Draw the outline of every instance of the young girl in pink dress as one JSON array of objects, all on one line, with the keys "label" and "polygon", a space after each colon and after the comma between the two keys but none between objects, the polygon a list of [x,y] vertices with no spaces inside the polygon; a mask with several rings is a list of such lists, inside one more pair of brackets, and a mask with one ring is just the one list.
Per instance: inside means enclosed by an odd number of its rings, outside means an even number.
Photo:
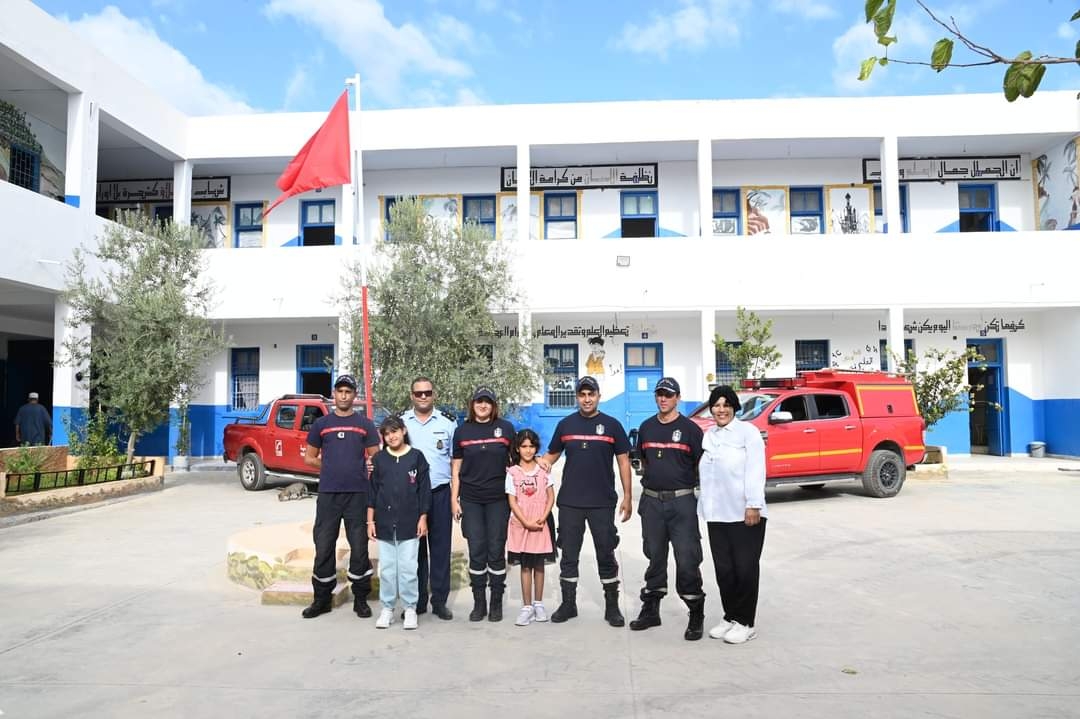
[{"label": "young girl in pink dress", "polygon": [[520,564],[523,605],[515,624],[523,627],[534,621],[545,622],[548,618],[542,600],[545,575],[545,563],[555,562],[553,521],[551,515],[555,499],[554,488],[547,473],[534,461],[540,445],[539,436],[529,428],[517,433],[512,446],[512,457],[517,463],[508,468],[506,480],[506,492],[511,510],[507,538],[508,559],[510,564]]}]

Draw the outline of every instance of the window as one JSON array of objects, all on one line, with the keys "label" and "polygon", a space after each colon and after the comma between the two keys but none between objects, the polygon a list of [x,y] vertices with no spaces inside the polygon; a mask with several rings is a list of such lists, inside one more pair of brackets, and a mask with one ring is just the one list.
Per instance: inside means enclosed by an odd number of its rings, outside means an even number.
[{"label": "window", "polygon": [[577,195],[573,193],[549,193],[544,196],[545,207],[544,214],[545,239],[575,239],[577,235]]},{"label": "window", "polygon": [[300,430],[304,432],[308,432],[315,421],[316,420],[325,414],[320,406],[313,406],[309,405],[304,408],[303,415],[301,421]]},{"label": "window", "polygon": [[959,232],[998,232],[998,225],[996,213],[996,187],[990,183],[982,185],[959,185]]},{"label": "window", "polygon": [[793,421],[804,421],[808,419],[808,415],[804,395],[795,395],[785,399],[772,411],[785,411],[791,413]]},{"label": "window", "polygon": [[713,226],[712,235],[738,235],[741,231],[741,225],[739,195],[739,189],[713,189]]},{"label": "window", "polygon": [[10,146],[10,163],[8,180],[13,184],[35,192],[39,192],[40,186],[40,151],[31,151],[13,142]]},{"label": "window", "polygon": [[545,406],[551,408],[572,408],[576,405],[575,390],[578,368],[578,347],[575,343],[565,345],[544,345],[545,379]]},{"label": "window", "polygon": [[301,203],[301,246],[323,246],[335,244],[335,200],[320,200],[318,201],[307,201]]},{"label": "window", "polygon": [[481,227],[493,238],[495,237],[495,198],[492,194],[485,196],[467,196],[463,197],[464,211],[464,222],[471,222]]},{"label": "window", "polygon": [[812,398],[815,406],[817,417],[823,419],[842,418],[848,416],[849,413],[843,397],[839,395],[814,394]]},{"label": "window", "polygon": [[796,371],[804,371],[817,370],[829,367],[829,340],[795,340]]},{"label": "window", "polygon": [[261,247],[263,243],[263,203],[238,203],[235,207],[235,216],[234,247],[241,248]]},{"label": "window", "polygon": [[[873,192],[873,197],[875,220],[875,232],[883,233],[887,231],[887,224],[884,212],[884,204],[881,184],[874,185]],[[902,232],[906,233],[909,232],[908,208],[908,199],[907,186],[902,183],[899,187],[901,226]]]},{"label": "window", "polygon": [[[888,351],[887,340],[880,338],[879,343],[880,367],[881,371],[888,371]],[[914,343],[913,339],[904,339],[904,355],[899,359],[902,361],[910,354],[914,351]]]},{"label": "window", "polygon": [[658,237],[658,192],[622,191],[621,196],[621,237]]},{"label": "window", "polygon": [[275,425],[280,428],[285,429],[294,429],[298,407],[295,405],[280,405],[275,416]]},{"label": "window", "polygon": [[824,233],[823,193],[821,188],[800,188],[792,187],[790,191],[790,234],[819,234]]},{"label": "window", "polygon": [[233,410],[253,410],[257,408],[259,403],[259,348],[233,348],[231,352],[231,405]]},{"label": "window", "polygon": [[331,369],[334,363],[334,356],[333,345],[297,345],[297,391],[302,393],[319,394],[325,396],[330,396],[332,392],[331,375]]},{"label": "window", "polygon": [[155,221],[165,223],[173,219],[174,215],[173,205],[169,204],[167,205],[157,205],[152,208],[152,215]]},{"label": "window", "polygon": [[[717,348],[715,352],[715,382],[719,385],[734,385],[740,379],[737,375],[737,371],[730,358],[722,349]],[[728,344],[735,348],[741,347],[742,342],[730,342]]]}]

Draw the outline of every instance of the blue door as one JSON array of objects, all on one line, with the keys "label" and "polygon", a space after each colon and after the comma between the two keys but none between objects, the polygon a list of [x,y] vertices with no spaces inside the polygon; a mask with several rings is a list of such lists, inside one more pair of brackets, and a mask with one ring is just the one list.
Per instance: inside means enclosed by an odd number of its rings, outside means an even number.
[{"label": "blue door", "polygon": [[642,421],[657,413],[653,392],[656,383],[663,375],[662,343],[646,343],[636,344],[628,343],[624,345],[625,403],[625,427],[628,432],[639,427]]},{"label": "blue door", "polygon": [[968,383],[973,387],[972,410],[970,415],[971,453],[983,453],[998,456],[1006,456],[1008,448],[1006,395],[1003,378],[1003,341],[999,339],[980,339],[967,340],[967,346],[979,352],[985,359],[978,362],[969,362],[968,373]]}]

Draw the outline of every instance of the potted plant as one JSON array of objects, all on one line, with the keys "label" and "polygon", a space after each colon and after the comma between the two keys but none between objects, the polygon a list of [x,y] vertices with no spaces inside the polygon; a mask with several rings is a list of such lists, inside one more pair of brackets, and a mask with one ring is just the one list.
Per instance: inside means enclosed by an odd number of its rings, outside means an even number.
[{"label": "potted plant", "polygon": [[188,403],[185,398],[181,402],[178,408],[178,427],[177,438],[175,446],[176,454],[173,459],[172,464],[174,471],[187,471],[189,467],[190,437],[190,424],[188,416]]}]

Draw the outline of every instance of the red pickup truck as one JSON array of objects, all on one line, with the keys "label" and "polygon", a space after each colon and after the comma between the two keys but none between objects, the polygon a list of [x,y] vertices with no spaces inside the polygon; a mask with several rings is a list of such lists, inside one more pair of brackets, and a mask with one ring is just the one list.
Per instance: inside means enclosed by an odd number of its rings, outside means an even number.
[{"label": "red pickup truck", "polygon": [[[867,493],[876,497],[894,497],[902,488],[907,468],[921,461],[925,453],[924,438],[925,423],[918,412],[913,387],[904,377],[887,373],[824,370],[801,373],[793,378],[746,381],[739,396],[742,407],[737,418],[757,426],[766,442],[766,485],[797,484],[809,488],[819,488],[827,482],[860,479]],[[706,431],[715,424],[706,402],[691,411],[689,417]]]},{"label": "red pickup truck", "polygon": [[[264,413],[257,418],[238,420],[224,428],[224,460],[237,462],[239,477],[243,488],[254,491],[264,489],[268,476],[309,482],[318,480],[317,472],[303,462],[308,430],[316,419],[332,411],[333,404],[330,398],[317,394],[287,394],[273,401]],[[375,412],[377,417],[386,411],[377,408]],[[362,412],[364,407],[357,405],[356,410]]]}]

